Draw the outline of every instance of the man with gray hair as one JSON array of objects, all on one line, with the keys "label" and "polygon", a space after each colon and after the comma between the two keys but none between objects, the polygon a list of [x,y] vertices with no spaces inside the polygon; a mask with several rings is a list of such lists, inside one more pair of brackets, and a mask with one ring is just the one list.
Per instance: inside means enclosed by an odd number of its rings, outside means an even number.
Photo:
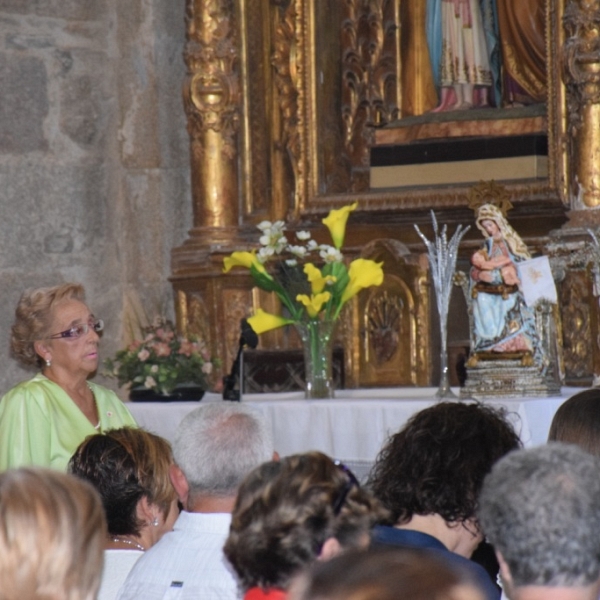
[{"label": "man with gray hair", "polygon": [[496,464],[485,480],[480,498],[478,515],[482,529],[495,548],[500,565],[500,572],[506,595],[512,600],[597,600],[599,596],[600,560],[600,461],[575,446],[558,443],[552,443],[545,446],[510,453]]},{"label": "man with gray hair", "polygon": [[257,466],[274,458],[273,442],[270,428],[262,416],[244,405],[228,403],[213,403],[201,406],[188,414],[178,426],[173,446],[174,464],[171,468],[171,480],[184,509],[175,523],[173,531],[168,533],[141,557],[130,573],[118,595],[119,600],[147,600],[172,599],[232,600],[239,597],[236,578],[222,551],[223,546],[228,535],[232,511],[238,487],[247,474]]}]

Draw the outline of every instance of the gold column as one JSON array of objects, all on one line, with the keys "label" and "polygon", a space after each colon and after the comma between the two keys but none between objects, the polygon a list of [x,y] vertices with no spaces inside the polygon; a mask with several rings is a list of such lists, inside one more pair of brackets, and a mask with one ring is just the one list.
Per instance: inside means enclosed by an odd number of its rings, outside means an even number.
[{"label": "gold column", "polygon": [[426,20],[427,2],[415,2],[405,0],[401,2],[400,27],[402,61],[401,70],[401,87],[402,91],[401,110],[401,117],[423,114],[435,108],[438,103],[438,97],[434,82],[426,34]]},{"label": "gold column", "polygon": [[569,156],[569,195],[572,209],[579,210],[600,207],[600,55],[597,50],[600,45],[600,0],[572,0],[566,4],[563,16],[563,23],[565,34],[565,43],[563,49],[563,69],[566,88]]},{"label": "gold column", "polygon": [[239,109],[241,100],[237,67],[239,53],[235,17],[235,0],[187,0],[186,12],[187,40],[184,56],[188,71],[184,86],[184,105],[188,120],[188,130],[191,141],[191,162],[194,227],[191,237],[201,237],[201,243],[206,246],[216,243],[226,243],[236,238],[239,214],[238,147]]}]

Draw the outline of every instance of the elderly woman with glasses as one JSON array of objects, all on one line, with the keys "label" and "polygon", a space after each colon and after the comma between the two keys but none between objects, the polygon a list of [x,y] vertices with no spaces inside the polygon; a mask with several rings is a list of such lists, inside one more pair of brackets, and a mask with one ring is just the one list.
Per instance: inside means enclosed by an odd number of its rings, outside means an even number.
[{"label": "elderly woman with glasses", "polygon": [[26,291],[19,300],[11,333],[11,351],[23,366],[42,369],[33,378],[17,385],[5,394],[0,403],[0,470],[22,466],[33,465],[65,470],[70,458],[80,444],[88,435],[127,425],[136,426],[135,421],[125,406],[113,392],[87,380],[98,368],[98,354],[99,334],[103,328],[103,322],[92,314],[85,301],[84,289],[80,284],[68,283],[57,286]]},{"label": "elderly woman with glasses", "polygon": [[326,560],[346,549],[366,547],[369,543],[370,530],[374,524],[387,519],[387,513],[372,495],[359,487],[357,480],[343,465],[337,464],[325,455],[318,452],[310,452],[263,464],[249,474],[240,487],[232,515],[230,531],[224,550],[246,592],[243,600],[283,600],[292,578],[317,559]]}]

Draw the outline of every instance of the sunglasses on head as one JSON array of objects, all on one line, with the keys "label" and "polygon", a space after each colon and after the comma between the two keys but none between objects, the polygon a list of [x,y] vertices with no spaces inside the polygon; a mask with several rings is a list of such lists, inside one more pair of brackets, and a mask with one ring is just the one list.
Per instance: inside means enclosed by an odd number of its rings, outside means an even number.
[{"label": "sunglasses on head", "polygon": [[336,498],[333,504],[333,513],[337,516],[340,512],[351,490],[355,487],[360,489],[360,484],[357,478],[349,468],[339,460],[334,460],[333,462],[337,468],[345,474],[347,480],[344,486]]}]

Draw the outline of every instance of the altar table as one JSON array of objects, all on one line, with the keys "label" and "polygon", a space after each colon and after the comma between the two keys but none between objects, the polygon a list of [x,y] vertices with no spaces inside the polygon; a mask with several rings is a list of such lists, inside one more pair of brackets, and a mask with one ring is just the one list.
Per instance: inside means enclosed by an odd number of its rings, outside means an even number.
[{"label": "altar table", "polygon": [[[282,456],[310,450],[318,450],[350,464],[368,466],[373,462],[386,438],[400,429],[413,414],[436,403],[434,388],[384,388],[378,389],[336,390],[336,398],[328,400],[305,400],[303,392],[244,395],[241,402],[262,411],[271,423],[276,449]],[[505,407],[524,445],[528,447],[545,443],[553,415],[563,401],[582,388],[563,388],[562,396],[547,398],[511,398],[485,401],[486,404]],[[207,393],[201,402],[127,403],[129,408],[139,425],[172,441],[178,424],[187,413],[202,403],[223,401],[220,395]]]}]

